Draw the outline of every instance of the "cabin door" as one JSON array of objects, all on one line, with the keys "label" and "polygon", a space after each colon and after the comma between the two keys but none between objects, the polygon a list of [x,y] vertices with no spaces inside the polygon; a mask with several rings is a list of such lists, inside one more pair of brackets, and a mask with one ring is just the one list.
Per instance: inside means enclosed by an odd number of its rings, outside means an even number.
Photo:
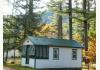
[{"label": "cabin door", "polygon": [[26,64],[29,64],[29,47],[31,46],[27,45],[26,48]]}]

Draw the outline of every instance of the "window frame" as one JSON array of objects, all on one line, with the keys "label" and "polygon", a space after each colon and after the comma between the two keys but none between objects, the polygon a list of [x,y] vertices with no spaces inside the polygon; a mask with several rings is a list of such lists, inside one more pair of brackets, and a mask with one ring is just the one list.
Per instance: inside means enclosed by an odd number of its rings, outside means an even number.
[{"label": "window frame", "polygon": [[34,45],[30,45],[29,50],[28,48],[29,54],[29,58],[33,58],[35,54],[35,49]]},{"label": "window frame", "polygon": [[[36,59],[49,59],[49,46],[45,45],[35,45],[36,49],[36,53],[35,56],[36,54]],[[45,50],[45,54],[44,52]],[[45,55],[45,56],[44,57],[44,55]]]},{"label": "window frame", "polygon": [[[53,48],[53,60],[59,60],[59,48]],[[57,50],[58,51],[57,58],[54,58],[54,50]]]},{"label": "window frame", "polygon": [[72,49],[72,60],[77,60],[77,49]]},{"label": "window frame", "polygon": [[23,45],[21,49],[21,57],[26,57],[26,45]]}]

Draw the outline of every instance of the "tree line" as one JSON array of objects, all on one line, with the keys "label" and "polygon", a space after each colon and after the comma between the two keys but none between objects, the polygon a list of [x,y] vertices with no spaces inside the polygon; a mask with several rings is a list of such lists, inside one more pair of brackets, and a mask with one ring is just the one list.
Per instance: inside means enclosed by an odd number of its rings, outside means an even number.
[{"label": "tree line", "polygon": [[[96,48],[95,50],[96,44],[95,46],[96,38],[95,26],[96,22],[96,7],[95,0],[61,0],[50,0],[50,2],[46,5],[48,6],[48,10],[53,12],[55,14],[49,18],[53,20],[52,21],[50,24],[46,24],[46,21],[45,23],[41,23],[41,14],[42,16],[43,12],[34,12],[34,10],[38,9],[38,2],[41,0],[15,0],[13,3],[14,10],[13,11],[18,14],[18,10],[19,11],[19,15],[12,15],[4,16],[3,32],[4,38],[4,52],[5,50],[7,54],[9,49],[21,49],[21,44],[27,35],[37,36],[41,36],[57,38],[64,39],[76,40],[85,46],[85,51],[86,51],[84,56],[88,56],[91,60],[91,61],[95,61],[96,56],[95,52]],[[65,20],[64,17],[68,17],[68,19],[69,21],[65,23],[66,22],[62,22]],[[25,13],[21,12],[20,8],[24,10]],[[7,56],[6,54],[6,62],[7,60],[8,54]],[[23,1],[26,4],[22,4]],[[93,58],[92,56],[93,54]]]}]

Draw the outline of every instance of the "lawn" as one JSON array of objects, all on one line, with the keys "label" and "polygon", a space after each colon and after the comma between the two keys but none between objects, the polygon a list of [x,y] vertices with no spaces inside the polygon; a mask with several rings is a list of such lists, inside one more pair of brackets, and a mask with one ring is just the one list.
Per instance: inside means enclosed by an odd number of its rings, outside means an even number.
[{"label": "lawn", "polygon": [[[17,70],[35,70],[32,68],[23,66],[16,64],[4,64],[5,67],[7,67]],[[86,68],[88,67],[83,67],[82,70],[89,70]],[[88,69],[91,70],[97,70],[93,68],[92,69]]]},{"label": "lawn", "polygon": [[34,69],[30,67],[22,66],[20,65],[21,59],[20,58],[16,58],[15,60],[15,64],[11,63],[14,62],[14,61],[11,57],[10,60],[9,58],[5,64],[4,62],[4,67],[8,67],[16,70],[34,70]]},{"label": "lawn", "polygon": [[[20,64],[20,60],[17,59],[15,64],[11,64],[11,63],[13,61],[9,60],[8,61],[5,65],[4,63],[4,67],[8,67],[16,70],[35,70],[33,68],[22,66]],[[88,68],[83,61],[82,65],[82,67],[83,65],[82,70],[88,70],[87,68]],[[95,65],[95,63],[91,68],[91,64],[90,66],[90,69],[89,70],[96,70],[95,67],[96,69]]]},{"label": "lawn", "polygon": [[5,67],[7,67],[17,70],[33,70],[33,68],[23,66],[16,64],[4,64]]},{"label": "lawn", "polygon": [[[90,63],[89,66],[89,70],[96,70],[96,64],[95,63],[93,64]],[[88,70],[88,65],[85,65],[84,61],[82,64],[82,70]]]}]

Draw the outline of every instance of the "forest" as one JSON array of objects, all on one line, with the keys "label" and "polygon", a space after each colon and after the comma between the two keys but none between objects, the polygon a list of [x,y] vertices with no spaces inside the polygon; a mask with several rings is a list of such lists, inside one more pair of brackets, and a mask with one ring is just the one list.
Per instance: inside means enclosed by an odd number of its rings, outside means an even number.
[{"label": "forest", "polygon": [[[21,48],[23,40],[29,35],[37,37],[44,37],[51,38],[62,39],[75,40],[82,44],[82,45],[86,47],[83,50],[83,59],[87,57],[92,63],[96,63],[96,0],[48,0],[44,6],[42,6],[41,1],[42,0],[7,0],[8,3],[12,5],[12,14],[10,15],[4,15],[3,18],[3,54],[6,52],[6,58],[2,57],[4,58],[4,62],[7,62],[8,56],[8,51],[13,50],[19,49],[17,50],[21,51]],[[13,59],[16,60],[15,53]],[[47,9],[44,9],[45,8]]]}]

